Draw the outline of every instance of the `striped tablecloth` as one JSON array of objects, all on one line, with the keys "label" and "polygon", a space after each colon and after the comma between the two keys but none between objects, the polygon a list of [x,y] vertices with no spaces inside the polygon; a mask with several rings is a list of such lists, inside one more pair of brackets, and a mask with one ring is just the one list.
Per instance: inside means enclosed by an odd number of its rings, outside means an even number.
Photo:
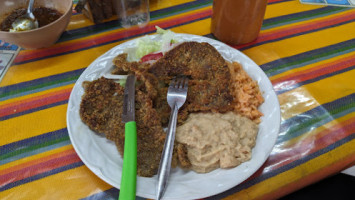
[{"label": "striped tablecloth", "polygon": [[[281,127],[277,142],[268,160],[254,175],[241,184],[225,192],[205,199],[274,199],[285,195],[340,171],[354,164],[355,158],[355,9],[343,7],[330,7],[302,4],[295,0],[270,0],[260,36],[255,42],[235,47],[251,58],[261,67],[271,80],[280,102],[282,118]],[[127,29],[120,28],[115,20],[95,25],[82,15],[74,13],[67,30],[55,45],[46,49],[32,50],[21,50],[0,84],[0,199],[116,199],[119,191],[100,179],[88,169],[78,157],[69,140],[66,122],[66,112],[69,95],[75,82],[86,67],[99,56],[113,47],[127,40],[154,32],[156,25],[180,33],[187,33],[211,37],[210,23],[212,0],[151,0],[151,21],[148,26],[142,29],[135,28]]]}]

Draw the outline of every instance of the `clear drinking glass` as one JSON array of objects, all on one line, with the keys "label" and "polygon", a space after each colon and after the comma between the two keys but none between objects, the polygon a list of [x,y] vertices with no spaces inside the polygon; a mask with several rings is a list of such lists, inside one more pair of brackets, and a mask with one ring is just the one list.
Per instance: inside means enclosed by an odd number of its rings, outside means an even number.
[{"label": "clear drinking glass", "polygon": [[117,14],[120,19],[121,23],[121,27],[122,26],[126,28],[136,25],[142,27],[146,25],[147,25],[150,20],[149,5],[149,0],[116,0],[116,6]]}]

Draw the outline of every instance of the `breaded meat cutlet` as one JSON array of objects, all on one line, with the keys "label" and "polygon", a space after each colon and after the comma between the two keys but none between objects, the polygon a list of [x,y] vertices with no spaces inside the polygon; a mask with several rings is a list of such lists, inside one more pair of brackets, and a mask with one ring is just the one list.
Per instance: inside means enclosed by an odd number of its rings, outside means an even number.
[{"label": "breaded meat cutlet", "polygon": [[122,75],[124,74],[135,73],[138,71],[145,71],[150,65],[146,63],[135,62],[128,62],[127,59],[128,56],[127,53],[123,53],[118,55],[113,59],[113,64],[116,66],[114,70],[110,73],[115,74]]},{"label": "breaded meat cutlet", "polygon": [[112,80],[110,80],[102,77],[97,80],[90,82],[87,81],[83,83],[83,85],[85,92],[82,98],[80,106],[80,116],[83,122],[91,129],[96,132],[105,134],[110,127],[108,125],[111,121],[116,120],[120,118],[121,110],[123,103],[123,97],[124,89],[117,83]]},{"label": "breaded meat cutlet", "polygon": [[[219,112],[226,112],[232,110],[233,97],[230,86],[231,84],[231,75],[227,63],[217,50],[214,47],[207,43],[189,42],[184,42],[168,52],[148,69],[148,72],[153,74],[161,81],[165,81],[166,87],[171,79],[175,76],[180,75],[185,75],[189,77],[189,84],[186,103],[184,105],[181,109],[181,116],[180,120],[186,119],[188,112],[208,111]],[[158,93],[165,94],[155,101],[161,111],[169,111],[170,109],[166,102],[166,94],[167,88],[160,88]],[[166,116],[162,118],[163,122],[165,118],[170,116],[164,115]]]},{"label": "breaded meat cutlet", "polygon": [[230,78],[229,70],[227,64],[224,59],[220,54],[214,47],[207,43],[191,42],[184,42],[165,53],[165,55],[156,62],[149,68],[148,72],[154,74],[158,79],[163,80],[171,80],[174,76],[179,75],[184,75],[189,76],[193,80],[211,80],[222,79]]},{"label": "breaded meat cutlet", "polygon": [[157,88],[158,84],[158,79],[152,74],[146,73],[147,70],[150,66],[150,64],[137,62],[128,62],[127,59],[127,53],[122,53],[124,54],[120,54],[114,58],[113,63],[115,67],[111,73],[114,74],[118,75],[135,74],[137,81],[139,89],[145,92],[152,99],[156,98],[158,94]]},{"label": "breaded meat cutlet", "polygon": [[[120,154],[123,155],[124,143],[124,124],[121,117],[123,109],[123,100],[124,88],[114,81],[102,77],[97,80],[90,82],[85,82],[84,85],[85,90],[80,107],[80,115],[83,122],[89,126],[89,128],[96,132],[104,134],[107,139],[114,141]],[[152,100],[143,92],[136,88],[136,112],[137,134],[137,171],[138,175],[148,177],[152,176],[157,173],[162,150],[166,135],[161,125],[160,118],[155,109],[152,108]]]}]

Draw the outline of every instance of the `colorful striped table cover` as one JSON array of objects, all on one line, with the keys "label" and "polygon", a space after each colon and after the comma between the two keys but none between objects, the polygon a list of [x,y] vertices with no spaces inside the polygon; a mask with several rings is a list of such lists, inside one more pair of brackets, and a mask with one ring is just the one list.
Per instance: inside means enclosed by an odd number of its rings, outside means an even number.
[{"label": "colorful striped table cover", "polygon": [[[339,172],[355,163],[355,9],[351,8],[300,4],[299,0],[269,0],[265,18],[259,38],[251,43],[235,47],[255,61],[269,77],[278,96],[281,108],[282,119],[280,132],[275,146],[270,156],[263,166],[247,180],[227,191],[204,199],[275,199]],[[155,32],[155,25],[180,33],[187,33],[211,37],[210,27],[212,0],[151,0],[151,22],[144,28],[121,29],[114,19],[95,25],[82,15],[74,12],[67,30],[55,45],[46,49],[30,50],[21,50],[0,84],[0,199],[117,199],[119,191],[101,180],[86,167],[77,155],[70,142],[66,126],[66,112],[69,95],[75,82],[86,67],[99,56],[113,47],[130,39]]]}]

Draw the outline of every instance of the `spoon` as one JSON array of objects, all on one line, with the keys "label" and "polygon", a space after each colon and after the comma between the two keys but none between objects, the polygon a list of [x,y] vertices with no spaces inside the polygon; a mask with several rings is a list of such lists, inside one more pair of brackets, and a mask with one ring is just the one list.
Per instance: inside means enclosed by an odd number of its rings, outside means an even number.
[{"label": "spoon", "polygon": [[16,19],[12,24],[12,29],[10,29],[10,32],[15,32],[31,30],[37,28],[38,28],[38,22],[33,14],[33,8],[34,0],[29,0],[29,2],[26,14]]}]

